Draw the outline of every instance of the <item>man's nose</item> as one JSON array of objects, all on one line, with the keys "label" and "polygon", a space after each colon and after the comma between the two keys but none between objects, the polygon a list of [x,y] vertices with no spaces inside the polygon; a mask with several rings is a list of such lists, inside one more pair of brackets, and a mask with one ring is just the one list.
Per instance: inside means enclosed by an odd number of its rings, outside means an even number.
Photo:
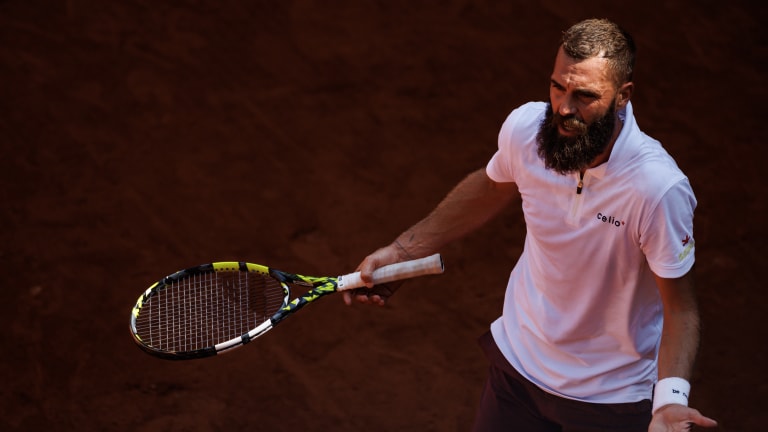
[{"label": "man's nose", "polygon": [[560,104],[558,108],[558,112],[561,116],[565,117],[574,115],[577,111],[573,102],[573,98],[567,95],[562,98],[562,99]]}]

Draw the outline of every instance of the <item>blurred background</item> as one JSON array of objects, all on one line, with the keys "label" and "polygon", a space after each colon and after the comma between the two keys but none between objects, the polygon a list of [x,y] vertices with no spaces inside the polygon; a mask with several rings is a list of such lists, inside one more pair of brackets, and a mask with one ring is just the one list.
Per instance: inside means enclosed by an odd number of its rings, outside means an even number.
[{"label": "blurred background", "polygon": [[428,0],[424,1],[189,1],[0,0],[0,324],[4,330],[0,338],[0,430],[154,431],[283,430],[462,431],[470,428],[487,366],[475,340],[500,313],[506,278],[523,246],[524,226],[519,209],[510,209],[476,233],[444,250],[447,274],[410,281],[385,308],[343,307],[340,297],[324,299],[244,349],[213,359],[176,363],[150,358],[135,347],[127,329],[130,310],[140,293],[160,277],[179,269],[210,261],[243,260],[307,274],[342,274],[426,214],[466,174],[484,165],[496,149],[497,132],[508,112],[526,101],[545,99],[560,32],[584,17],[610,17],[634,34],[639,50],[633,102],[640,128],[663,143],[690,179],[699,201],[695,223],[698,287],[704,327],[702,345],[693,383],[692,405],[720,421],[722,431],[761,430],[768,421],[765,340],[766,181],[763,169],[768,153],[760,111],[766,99],[766,5],[758,2],[673,1],[613,2]]}]

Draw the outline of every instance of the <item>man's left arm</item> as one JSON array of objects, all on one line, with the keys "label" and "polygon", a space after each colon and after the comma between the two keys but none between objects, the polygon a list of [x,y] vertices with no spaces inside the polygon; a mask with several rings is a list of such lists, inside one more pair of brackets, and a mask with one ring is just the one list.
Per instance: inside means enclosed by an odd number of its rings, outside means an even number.
[{"label": "man's left arm", "polygon": [[679,377],[689,381],[698,349],[700,336],[699,329],[699,316],[697,302],[695,297],[692,271],[689,271],[684,277],[672,279],[656,277],[656,282],[662,299],[664,312],[664,322],[658,363],[659,379],[670,377]]},{"label": "man's left arm", "polygon": [[687,401],[690,390],[689,383],[698,349],[700,335],[699,330],[699,313],[694,289],[693,272],[689,271],[685,276],[678,278],[662,278],[657,276],[656,280],[663,304],[664,312],[664,322],[658,360],[658,375],[659,380],[654,393],[654,416],[649,430],[654,432],[659,431],[687,431],[692,424],[707,427],[713,427],[717,425],[716,421],[702,415],[699,411],[687,407]]}]

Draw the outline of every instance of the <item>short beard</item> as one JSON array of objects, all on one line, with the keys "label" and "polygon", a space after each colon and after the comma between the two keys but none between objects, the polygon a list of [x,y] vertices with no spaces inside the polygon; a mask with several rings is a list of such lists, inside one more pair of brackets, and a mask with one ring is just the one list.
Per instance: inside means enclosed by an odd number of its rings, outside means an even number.
[{"label": "short beard", "polygon": [[[544,161],[546,168],[551,169],[561,174],[566,174],[587,169],[594,160],[605,151],[613,134],[615,126],[615,103],[611,104],[606,114],[588,126],[573,116],[562,117],[559,113],[553,113],[551,103],[548,103],[545,117],[542,121],[537,136],[538,154]],[[572,137],[561,136],[557,125],[568,125],[571,129],[578,128],[579,133]]]}]

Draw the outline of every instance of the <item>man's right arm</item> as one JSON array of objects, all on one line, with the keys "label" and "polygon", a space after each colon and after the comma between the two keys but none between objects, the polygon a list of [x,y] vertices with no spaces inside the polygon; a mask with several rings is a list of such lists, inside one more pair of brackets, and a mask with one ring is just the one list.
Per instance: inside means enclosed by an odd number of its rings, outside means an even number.
[{"label": "man's right arm", "polygon": [[515,183],[497,183],[489,178],[484,167],[470,174],[457,185],[437,206],[429,215],[401,234],[393,244],[398,248],[402,248],[401,252],[412,259],[430,255],[440,250],[443,246],[464,236],[477,229],[501,212],[518,195]]},{"label": "man's right arm", "polygon": [[364,281],[370,281],[373,270],[384,265],[430,255],[437,252],[445,245],[464,236],[477,229],[496,215],[518,197],[517,186],[513,183],[497,183],[489,178],[484,167],[470,174],[454,187],[429,215],[404,232],[391,244],[369,255],[358,267]]}]

